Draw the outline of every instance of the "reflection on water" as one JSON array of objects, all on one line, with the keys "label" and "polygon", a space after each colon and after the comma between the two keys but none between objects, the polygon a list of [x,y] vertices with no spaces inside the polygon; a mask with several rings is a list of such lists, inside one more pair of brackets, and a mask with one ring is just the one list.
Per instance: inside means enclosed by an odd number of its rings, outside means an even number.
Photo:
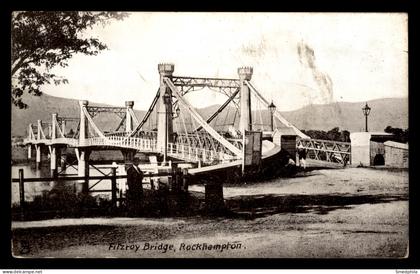
[{"label": "reflection on water", "polygon": [[[33,201],[34,197],[42,195],[50,191],[55,188],[77,189],[81,189],[82,182],[76,181],[70,181],[60,182],[53,181],[49,182],[25,182],[25,201]],[[34,163],[30,164],[20,165],[13,165],[11,170],[12,178],[19,178],[19,169],[23,169],[25,178],[43,178],[51,176],[49,166],[44,164],[40,169],[36,168]],[[91,190],[111,190],[111,184],[110,180],[104,180],[97,182],[100,180],[90,180],[89,183]],[[102,172],[107,175],[111,172],[111,165],[95,165],[100,171],[91,167],[89,171],[91,176],[103,176]],[[19,183],[12,183],[12,191],[11,196],[12,204],[19,204]],[[77,169],[69,165],[62,173],[59,167],[60,176],[67,175],[66,177],[77,176]],[[111,198],[111,192],[94,192],[90,195],[95,196],[101,195],[101,197],[109,199]],[[117,188],[125,192],[125,187],[126,179],[117,179]],[[123,165],[118,165],[117,171],[117,175],[126,175],[125,170]]]}]

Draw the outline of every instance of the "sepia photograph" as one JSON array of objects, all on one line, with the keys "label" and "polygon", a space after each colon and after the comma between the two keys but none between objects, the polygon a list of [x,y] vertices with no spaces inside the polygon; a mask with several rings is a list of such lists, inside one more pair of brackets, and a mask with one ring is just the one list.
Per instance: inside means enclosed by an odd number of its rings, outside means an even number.
[{"label": "sepia photograph", "polygon": [[13,11],[11,15],[11,180],[10,206],[11,218],[11,256],[18,258],[165,258],[406,259],[410,256],[409,232],[408,14],[403,13],[229,12]]}]

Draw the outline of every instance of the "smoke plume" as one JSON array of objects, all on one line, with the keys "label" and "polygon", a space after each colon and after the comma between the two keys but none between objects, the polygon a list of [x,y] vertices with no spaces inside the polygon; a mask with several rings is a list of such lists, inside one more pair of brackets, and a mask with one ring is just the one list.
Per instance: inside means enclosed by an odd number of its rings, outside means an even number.
[{"label": "smoke plume", "polygon": [[314,80],[318,86],[324,103],[329,103],[333,102],[333,84],[331,79],[327,73],[325,73],[318,69],[316,62],[315,54],[313,49],[302,41],[297,45],[297,49],[300,63],[309,69],[310,69]]}]

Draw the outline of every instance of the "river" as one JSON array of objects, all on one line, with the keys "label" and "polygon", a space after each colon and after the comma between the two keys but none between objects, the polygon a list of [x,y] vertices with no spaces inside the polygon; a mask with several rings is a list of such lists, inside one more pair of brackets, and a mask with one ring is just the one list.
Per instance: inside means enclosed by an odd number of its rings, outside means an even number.
[{"label": "river", "polygon": [[[42,195],[46,192],[51,191],[52,189],[60,184],[70,184],[76,188],[80,189],[82,183],[77,181],[59,182],[54,181],[50,182],[25,182],[25,201],[32,201],[35,196]],[[19,178],[19,169],[23,169],[25,178],[47,178],[51,176],[49,166],[46,162],[38,169],[36,168],[35,163],[26,163],[24,164],[11,165],[11,172],[12,178]],[[88,173],[92,176],[104,176],[100,173],[109,174],[111,171],[111,164],[95,164],[95,167],[101,171],[91,167]],[[111,184],[110,180],[103,180],[93,186],[99,180],[90,180],[89,185],[94,190],[98,190],[111,189]],[[19,183],[12,183],[12,189],[11,198],[12,204],[19,204]],[[69,166],[59,175],[68,177],[77,176],[77,171],[73,166]],[[94,196],[99,195],[104,198],[111,198],[111,192],[94,192],[90,194]],[[117,179],[117,187],[120,189],[125,190],[126,179]],[[117,175],[125,175],[124,164],[119,164],[117,170]],[[61,172],[60,167],[57,172]]]}]

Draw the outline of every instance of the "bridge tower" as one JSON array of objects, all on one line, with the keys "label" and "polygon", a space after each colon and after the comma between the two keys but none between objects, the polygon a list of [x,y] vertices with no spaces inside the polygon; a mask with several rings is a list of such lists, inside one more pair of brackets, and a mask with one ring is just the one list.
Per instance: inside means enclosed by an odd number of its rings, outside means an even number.
[{"label": "bridge tower", "polygon": [[240,80],[240,116],[239,129],[244,136],[245,129],[248,131],[252,130],[251,104],[250,90],[248,86],[245,81],[251,80],[253,72],[253,67],[241,67],[237,69]]},{"label": "bridge tower", "polygon": [[163,152],[164,158],[163,162],[166,163],[167,159],[167,144],[172,141],[173,132],[172,113],[172,94],[170,89],[165,82],[164,79],[166,77],[171,79],[174,71],[174,64],[159,64],[158,69],[160,76],[160,83],[158,105],[158,118],[157,147],[158,151]]},{"label": "bridge tower", "polygon": [[[126,125],[125,132],[130,134],[133,130],[133,117],[131,116],[132,110],[133,112],[134,101],[127,101],[125,102],[126,110],[126,116],[125,121]],[[126,149],[121,149],[121,153],[123,154],[124,161],[126,169],[131,165],[133,164],[133,161],[137,151],[135,149],[131,149],[125,148]]]},{"label": "bridge tower", "polygon": [[[28,159],[31,159],[32,157],[32,147],[30,143],[28,145]],[[31,139],[32,137],[32,124],[30,123],[28,127],[28,138]]]},{"label": "bridge tower", "polygon": [[[80,110],[80,117],[79,140],[79,146],[76,150],[76,154],[78,161],[78,176],[85,177],[89,176],[89,164],[90,148],[84,147],[86,144],[86,140],[88,137],[88,124],[86,120],[85,111],[88,104],[88,100],[79,100]],[[82,191],[85,193],[88,191],[88,184],[89,180],[85,180]]]},{"label": "bridge tower", "polygon": [[126,130],[124,130],[128,133],[131,133],[133,130],[133,120],[131,115],[131,111],[132,111],[134,105],[134,101],[127,101],[125,102],[126,110]]},{"label": "bridge tower", "polygon": [[[35,145],[36,153],[36,169],[38,169],[41,167],[42,153],[41,148],[41,144],[39,143]],[[39,141],[41,140],[41,136],[42,124],[41,120],[38,119],[37,122],[37,140]]]},{"label": "bridge tower", "polygon": [[[59,150],[60,150],[56,145],[52,144],[51,146],[50,144],[50,165],[51,175],[52,177],[56,177],[58,173],[57,172],[57,163],[59,158],[60,158],[59,154],[61,154]],[[57,130],[56,129],[56,125],[55,121],[57,120],[57,113],[52,113],[52,117],[51,132],[50,130],[51,136],[51,138],[52,142],[55,138],[56,140],[56,134]]]}]

